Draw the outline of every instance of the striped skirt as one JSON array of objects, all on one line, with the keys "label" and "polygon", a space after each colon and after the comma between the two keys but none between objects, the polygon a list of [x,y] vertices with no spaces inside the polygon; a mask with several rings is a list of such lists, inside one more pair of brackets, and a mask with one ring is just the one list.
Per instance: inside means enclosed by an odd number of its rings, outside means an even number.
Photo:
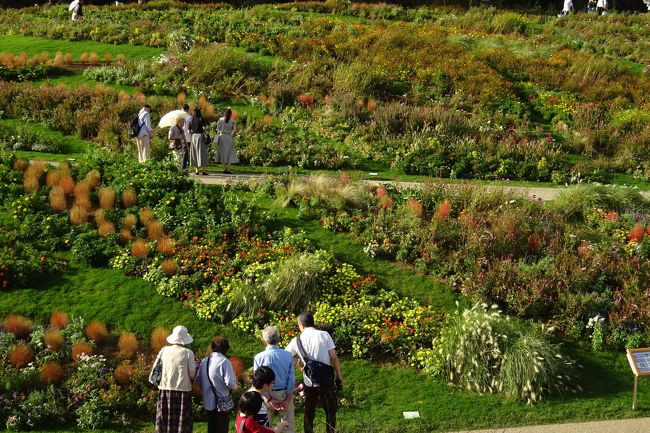
[{"label": "striped skirt", "polygon": [[191,433],[193,428],[192,409],[192,393],[188,392],[167,390],[160,390],[158,396],[156,410],[155,433]]}]

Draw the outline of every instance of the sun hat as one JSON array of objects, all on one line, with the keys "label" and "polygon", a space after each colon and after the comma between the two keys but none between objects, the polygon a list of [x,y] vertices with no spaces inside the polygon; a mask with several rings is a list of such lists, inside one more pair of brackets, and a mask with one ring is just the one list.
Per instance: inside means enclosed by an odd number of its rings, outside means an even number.
[{"label": "sun hat", "polygon": [[186,345],[192,343],[193,339],[188,332],[186,327],[180,325],[173,328],[172,334],[167,337],[167,342],[171,344],[177,344]]}]

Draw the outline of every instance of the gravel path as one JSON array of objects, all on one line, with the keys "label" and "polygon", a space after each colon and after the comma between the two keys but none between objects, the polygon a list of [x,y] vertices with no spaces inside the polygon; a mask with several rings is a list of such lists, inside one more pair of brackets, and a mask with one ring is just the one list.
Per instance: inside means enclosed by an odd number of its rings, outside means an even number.
[{"label": "gravel path", "polygon": [[455,432],[456,433],[646,433],[650,432],[650,418],[636,418],[632,419],[589,422],[545,425],[508,428],[496,428],[483,430]]},{"label": "gravel path", "polygon": [[[224,185],[230,182],[243,182],[255,179],[261,179],[266,175],[252,174],[242,174],[234,173],[229,175],[221,173],[212,173],[207,176],[197,176],[193,174],[191,176],[196,178],[205,184],[220,185]],[[495,185],[493,188],[502,188],[517,192],[530,197],[539,198],[545,201],[554,199],[564,188],[534,187],[502,186]],[[419,182],[401,182],[377,180],[365,180],[365,182],[372,184],[390,184],[395,185],[399,188],[417,188],[423,184]],[[646,198],[650,199],[650,192],[644,191],[640,193]],[[650,433],[650,428],[647,432]]]}]

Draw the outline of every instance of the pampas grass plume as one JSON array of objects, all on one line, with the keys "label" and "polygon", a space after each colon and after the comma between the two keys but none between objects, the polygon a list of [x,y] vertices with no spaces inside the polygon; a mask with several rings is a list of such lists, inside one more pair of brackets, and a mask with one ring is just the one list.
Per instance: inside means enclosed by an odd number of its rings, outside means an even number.
[{"label": "pampas grass plume", "polygon": [[123,228],[127,229],[131,229],[132,228],[137,224],[138,220],[138,218],[133,214],[129,214],[125,216],[123,223]]},{"label": "pampas grass plume", "polygon": [[18,159],[14,162],[13,169],[16,171],[25,171],[29,165],[29,162],[26,160],[22,159]]},{"label": "pampas grass plume", "polygon": [[91,170],[86,176],[85,180],[91,189],[95,189],[99,184],[101,180],[101,174],[98,170],[94,169],[96,170]]}]

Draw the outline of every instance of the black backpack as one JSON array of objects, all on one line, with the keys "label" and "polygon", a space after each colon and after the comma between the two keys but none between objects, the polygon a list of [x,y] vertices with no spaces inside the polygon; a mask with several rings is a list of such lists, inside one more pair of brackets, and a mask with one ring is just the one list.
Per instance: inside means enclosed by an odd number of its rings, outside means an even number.
[{"label": "black backpack", "polygon": [[140,123],[139,116],[136,116],[130,123],[128,127],[128,134],[129,132],[130,137],[134,137],[134,138],[138,136],[143,125],[141,124]]}]

